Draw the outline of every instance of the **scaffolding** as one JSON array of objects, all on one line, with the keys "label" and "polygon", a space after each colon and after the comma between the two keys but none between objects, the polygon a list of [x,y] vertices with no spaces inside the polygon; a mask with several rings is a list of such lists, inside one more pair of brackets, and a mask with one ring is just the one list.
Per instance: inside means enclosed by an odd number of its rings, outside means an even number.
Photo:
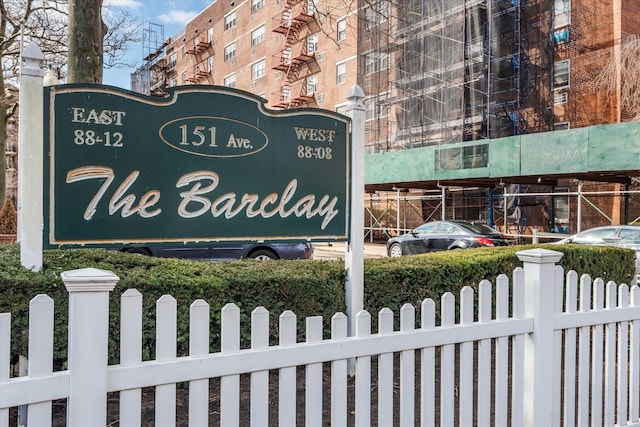
[{"label": "scaffolding", "polygon": [[[438,145],[444,148],[436,151],[435,169],[440,171],[484,167],[488,164],[488,145],[482,144],[446,149],[447,144],[498,138],[553,130],[554,121],[552,88],[554,55],[553,34],[554,0],[406,0],[392,4],[384,0],[368,2],[359,19],[359,38],[362,42],[359,81],[363,82],[367,115],[365,125],[367,154]],[[520,222],[515,219],[524,208],[514,199],[506,207],[495,200],[503,192],[525,192],[529,189],[516,185],[512,189],[460,188],[453,192],[448,207],[438,213],[440,217],[477,220],[493,225],[501,218],[517,234],[521,233]],[[398,195],[379,193],[379,197],[398,202]],[[430,202],[421,195],[421,208],[426,209]],[[431,216],[425,210],[419,217],[423,221]],[[376,224],[385,221],[374,215]]]},{"label": "scaffolding", "polygon": [[[363,42],[360,74],[366,96],[368,153],[408,149],[425,146],[500,137],[552,130],[553,121],[551,80],[554,52],[551,40],[554,3],[550,0],[408,0],[392,5],[382,0],[365,6],[359,25],[360,38]],[[442,158],[442,162],[462,162],[461,153],[448,153],[453,158]]]},{"label": "scaffolding", "polygon": [[167,45],[167,42],[164,37],[164,26],[162,25],[149,22],[147,28],[143,28],[143,64],[131,74],[131,90],[142,94],[154,96],[166,96],[167,83],[165,74],[166,66],[164,58],[164,50]]}]

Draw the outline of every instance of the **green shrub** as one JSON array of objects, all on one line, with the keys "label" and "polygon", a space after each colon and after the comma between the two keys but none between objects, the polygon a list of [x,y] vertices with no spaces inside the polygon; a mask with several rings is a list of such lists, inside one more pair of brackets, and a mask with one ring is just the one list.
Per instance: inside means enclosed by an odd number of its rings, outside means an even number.
[{"label": "green shrub", "polygon": [[[63,271],[92,267],[111,271],[121,279],[110,296],[110,336],[109,363],[118,363],[118,354],[120,297],[126,289],[136,288],[143,295],[143,359],[154,358],[155,303],[162,295],[171,294],[178,302],[178,356],[188,354],[189,305],[196,299],[203,299],[210,304],[211,322],[211,352],[220,349],[220,310],[228,303],[234,302],[241,310],[241,346],[250,346],[250,316],[255,307],[262,306],[269,310],[272,342],[277,342],[278,317],[285,310],[292,310],[298,317],[299,340],[304,340],[304,319],[309,316],[323,316],[325,337],[329,336],[331,315],[346,311],[344,290],[345,274],[344,261],[278,261],[264,262],[249,260],[208,263],[174,259],[161,259],[100,249],[45,250],[42,273],[35,273],[21,267],[18,244],[0,245],[0,285],[2,289],[0,312],[10,312],[12,316],[12,360],[16,360],[19,354],[28,354],[27,335],[29,301],[38,294],[48,294],[55,302],[54,349],[55,365],[58,369],[66,359],[67,316],[68,294],[60,278]],[[522,266],[514,253],[537,246],[565,253],[560,263],[566,269],[622,283],[631,282],[635,264],[635,251],[614,248],[550,244],[444,252],[415,256],[365,260],[364,308],[371,313],[375,325],[378,310],[389,306],[396,314],[401,304],[410,303],[417,307],[425,297],[438,301],[444,292],[452,292],[457,296],[463,286],[477,287],[480,280],[487,279],[494,283],[497,276],[503,272],[510,276],[515,267]]]}]

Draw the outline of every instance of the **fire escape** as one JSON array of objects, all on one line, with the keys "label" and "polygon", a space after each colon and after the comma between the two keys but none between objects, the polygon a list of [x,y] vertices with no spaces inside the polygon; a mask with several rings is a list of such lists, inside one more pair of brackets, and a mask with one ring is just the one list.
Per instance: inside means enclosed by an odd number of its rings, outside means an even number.
[{"label": "fire escape", "polygon": [[190,55],[194,64],[192,71],[187,77],[186,81],[193,84],[213,84],[210,63],[203,61],[202,54],[204,53],[208,53],[212,45],[211,42],[205,41],[201,41],[199,37],[196,37],[193,41],[193,46],[185,52]]},{"label": "fire escape", "polygon": [[320,72],[320,67],[315,55],[315,46],[307,40],[308,37],[319,32],[321,28],[316,18],[314,5],[312,0],[286,0],[282,13],[275,18],[277,22],[274,31],[283,35],[284,41],[284,46],[276,58],[276,65],[272,68],[284,73],[284,82],[275,98],[279,101],[272,107],[284,109],[317,105],[313,88],[308,85],[308,78]]}]

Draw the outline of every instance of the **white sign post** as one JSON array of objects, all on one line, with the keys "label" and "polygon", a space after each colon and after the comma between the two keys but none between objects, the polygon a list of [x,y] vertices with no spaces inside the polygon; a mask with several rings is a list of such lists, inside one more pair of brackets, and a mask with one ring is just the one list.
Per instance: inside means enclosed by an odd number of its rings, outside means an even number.
[{"label": "white sign post", "polygon": [[20,244],[20,253],[21,265],[33,271],[41,271],[43,255],[43,107],[43,79],[45,72],[40,67],[44,57],[39,47],[35,43],[31,43],[23,49],[20,85],[19,104],[21,110],[19,120],[19,139],[18,198],[17,202],[18,220],[18,233],[17,238]]},{"label": "white sign post", "polygon": [[363,309],[364,279],[364,141],[365,107],[363,101],[365,95],[360,86],[354,85],[350,90],[347,98],[349,102],[347,109],[347,114],[351,119],[351,199],[350,222],[350,236],[345,255],[346,280],[345,293],[348,321],[348,336],[355,336],[356,314]]}]

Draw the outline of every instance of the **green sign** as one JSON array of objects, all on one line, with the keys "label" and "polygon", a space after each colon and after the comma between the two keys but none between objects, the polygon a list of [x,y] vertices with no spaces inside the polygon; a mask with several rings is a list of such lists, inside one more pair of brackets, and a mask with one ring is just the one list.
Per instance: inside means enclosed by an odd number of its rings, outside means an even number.
[{"label": "green sign", "polygon": [[238,241],[348,240],[350,158],[348,118],[334,112],[316,109],[272,111],[265,108],[262,99],[249,93],[222,87],[203,86],[178,88],[167,98],[153,98],[106,86],[62,85],[45,88],[45,129],[50,130],[45,138],[45,247],[139,243]]}]

